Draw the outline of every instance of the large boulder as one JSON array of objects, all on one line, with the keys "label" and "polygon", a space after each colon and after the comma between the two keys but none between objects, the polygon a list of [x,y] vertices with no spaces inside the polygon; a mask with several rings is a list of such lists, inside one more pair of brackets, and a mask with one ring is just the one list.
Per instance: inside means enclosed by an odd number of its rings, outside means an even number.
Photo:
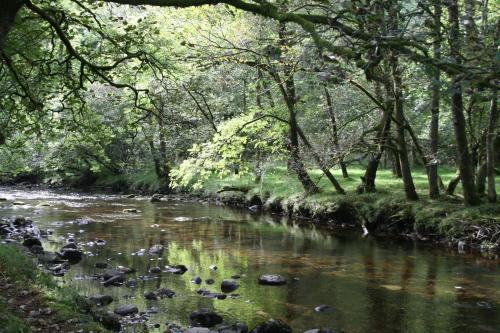
[{"label": "large boulder", "polygon": [[211,310],[206,308],[202,308],[191,313],[190,318],[189,316],[191,326],[212,327],[223,322],[222,317]]},{"label": "large boulder", "polygon": [[114,313],[121,316],[126,316],[138,313],[138,307],[132,304],[124,304],[126,305],[121,305],[117,307],[114,309]]},{"label": "large boulder", "polygon": [[251,333],[292,333],[292,329],[287,324],[280,320],[271,319],[259,325],[252,330]]},{"label": "large boulder", "polygon": [[261,275],[258,280],[258,283],[262,285],[267,285],[278,286],[286,284],[286,279],[280,275],[274,275],[268,274],[266,275]]}]

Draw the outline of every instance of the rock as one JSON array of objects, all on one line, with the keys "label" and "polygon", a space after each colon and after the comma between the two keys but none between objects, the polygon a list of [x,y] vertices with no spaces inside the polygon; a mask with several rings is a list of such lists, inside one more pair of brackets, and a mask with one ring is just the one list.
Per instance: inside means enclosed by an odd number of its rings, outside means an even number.
[{"label": "rock", "polygon": [[163,253],[164,247],[162,245],[158,244],[154,245],[149,249],[149,254],[154,255],[161,255]]},{"label": "rock", "polygon": [[133,279],[129,279],[131,280],[127,280],[125,284],[126,286],[127,287],[132,288],[136,287],[137,283],[137,281]]},{"label": "rock", "polygon": [[201,284],[202,280],[201,277],[198,276],[193,278],[192,277],[191,282],[192,282],[196,284]]},{"label": "rock", "polygon": [[94,265],[95,267],[100,269],[104,269],[108,268],[108,263],[104,262],[96,262]]},{"label": "rock", "polygon": [[155,194],[150,198],[150,202],[153,203],[157,202],[161,202],[161,200],[162,196],[159,194]]},{"label": "rock", "polygon": [[173,221],[180,222],[187,222],[195,220],[191,217],[177,217],[173,219],[175,220]]},{"label": "rock", "polygon": [[89,301],[94,304],[100,306],[105,306],[110,304],[113,300],[112,296],[99,294],[97,294],[89,297]]},{"label": "rock", "polygon": [[12,202],[12,205],[26,205],[26,203],[21,201],[16,201]]},{"label": "rock", "polygon": [[104,327],[110,330],[115,331],[120,331],[121,328],[120,317],[114,313],[110,311],[104,311],[100,309],[92,309],[91,314],[94,320],[101,323]]},{"label": "rock", "polygon": [[250,209],[248,210],[254,211],[254,212],[259,210],[260,208],[260,206],[258,205],[254,205],[247,208]]},{"label": "rock", "polygon": [[320,328],[318,329],[311,329],[304,332],[305,333],[334,333],[335,331],[330,328]]},{"label": "rock", "polygon": [[7,198],[1,197],[0,196],[0,201],[7,201]]},{"label": "rock", "polygon": [[209,333],[211,332],[209,328],[201,327],[190,327],[184,332],[189,333]]},{"label": "rock", "polygon": [[153,292],[145,292],[144,294],[144,298],[148,300],[157,300],[158,298],[158,296]]},{"label": "rock", "polygon": [[236,274],[234,275],[232,275],[231,278],[234,279],[239,279],[242,277],[240,275]]},{"label": "rock", "polygon": [[153,267],[149,269],[149,272],[151,273],[158,274],[156,273],[161,273],[162,271],[160,267]]},{"label": "rock", "polygon": [[101,239],[97,239],[96,241],[95,239],[95,244],[99,246],[103,246],[106,245],[106,241]]},{"label": "rock", "polygon": [[218,328],[217,331],[219,333],[248,333],[248,327],[246,324],[242,323],[236,323],[236,324],[229,326],[223,326]]},{"label": "rock", "polygon": [[121,275],[116,275],[111,277],[103,282],[103,285],[107,287],[108,286],[120,286],[123,284],[124,280],[123,275],[119,274]]},{"label": "rock", "polygon": [[114,309],[114,313],[121,316],[125,316],[134,314],[138,313],[138,307],[132,304],[127,304],[125,305],[121,305],[119,306]]},{"label": "rock", "polygon": [[61,252],[62,251],[65,249],[77,249],[77,245],[74,243],[69,243],[65,245],[61,248]]},{"label": "rock", "polygon": [[27,237],[29,238],[25,238],[22,244],[27,247],[31,247],[35,245],[42,246],[41,241],[39,239],[31,237]]},{"label": "rock", "polygon": [[271,319],[267,321],[266,322],[259,325],[252,330],[251,333],[292,333],[292,329],[285,323],[280,320]]},{"label": "rock", "polygon": [[51,206],[51,204],[47,202],[42,202],[37,205],[43,207],[47,207]]},{"label": "rock", "polygon": [[106,270],[104,273],[100,274],[100,277],[104,280],[106,280],[110,278],[118,275],[122,275],[124,274],[123,272],[119,270],[109,269],[110,270]]},{"label": "rock", "polygon": [[210,285],[215,283],[214,279],[210,278],[208,279],[206,279],[205,282],[206,284]]},{"label": "rock", "polygon": [[140,213],[141,211],[135,208],[126,208],[128,209],[123,209],[123,212],[126,213]]},{"label": "rock", "polygon": [[262,285],[267,285],[278,286],[286,284],[286,279],[283,277],[279,275],[261,275],[258,280],[258,283]]},{"label": "rock", "polygon": [[44,252],[44,250],[42,246],[40,245],[34,245],[29,248],[29,249],[31,253],[36,254],[40,254]]},{"label": "rock", "polygon": [[132,198],[135,198],[135,194],[129,194],[124,197],[126,198],[130,198],[128,199]]},{"label": "rock", "polygon": [[184,265],[176,265],[172,266],[165,266],[166,268],[165,272],[170,273],[181,275],[185,273],[188,270],[186,266]]},{"label": "rock", "polygon": [[44,253],[40,253],[37,257],[39,262],[48,264],[51,263],[60,263],[64,260],[61,260],[55,253],[51,252],[42,252]]},{"label": "rock", "polygon": [[176,294],[174,291],[164,288],[160,288],[155,292],[158,297],[163,298],[172,298],[176,296]]},{"label": "rock", "polygon": [[219,293],[213,293],[208,290],[204,289],[201,289],[197,290],[197,293],[206,298],[213,298],[222,300],[227,298],[227,295]]},{"label": "rock", "polygon": [[26,218],[22,217],[15,217],[14,221],[14,225],[18,227],[22,227],[27,225],[28,224],[28,220],[27,222]]},{"label": "rock", "polygon": [[64,251],[60,252],[56,252],[56,254],[60,256],[63,259],[67,260],[71,262],[77,262],[81,260],[83,256],[83,254],[81,251],[74,249],[65,249]]},{"label": "rock", "polygon": [[318,305],[320,306],[316,306],[314,309],[315,312],[329,312],[333,311],[333,308],[331,306],[327,305]]},{"label": "rock", "polygon": [[215,265],[211,265],[210,264],[209,269],[214,271],[217,270],[217,266]]},{"label": "rock", "polygon": [[128,274],[136,272],[137,271],[133,268],[131,268],[123,266],[118,266],[116,270],[119,272],[124,274]]},{"label": "rock", "polygon": [[239,287],[236,281],[227,279],[225,280],[223,280],[221,284],[221,291],[225,293],[229,293],[235,291]]},{"label": "rock", "polygon": [[222,317],[217,314],[211,310],[206,308],[202,308],[198,310],[193,312],[192,312],[189,318],[190,320],[190,325],[194,326],[198,326],[205,327],[209,328],[221,323],[223,321]]}]

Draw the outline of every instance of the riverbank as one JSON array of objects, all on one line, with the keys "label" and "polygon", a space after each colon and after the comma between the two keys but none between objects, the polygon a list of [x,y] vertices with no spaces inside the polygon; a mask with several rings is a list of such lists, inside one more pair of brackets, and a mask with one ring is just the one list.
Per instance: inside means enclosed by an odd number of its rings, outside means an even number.
[{"label": "riverbank", "polygon": [[[321,190],[318,194],[304,196],[301,186],[296,179],[288,174],[285,167],[272,169],[256,183],[252,175],[241,176],[211,177],[203,183],[202,188],[189,192],[225,205],[245,207],[302,219],[307,223],[331,229],[344,227],[357,229],[361,232],[379,236],[396,237],[403,237],[415,240],[436,242],[447,246],[459,247],[460,251],[470,249],[487,254],[498,254],[500,250],[500,205],[485,202],[475,207],[465,207],[462,202],[460,184],[453,196],[442,194],[438,200],[431,200],[427,193],[427,177],[424,170],[416,170],[412,175],[421,200],[410,202],[405,199],[402,180],[394,177],[391,170],[379,170],[377,180],[377,193],[357,194],[356,189],[364,169],[350,167],[350,178],[343,178],[339,170],[333,171],[348,195],[339,195],[334,192],[327,179],[323,178],[320,170],[311,170],[311,175]],[[440,175],[446,184],[454,175],[454,170],[442,168]],[[500,177],[497,177],[497,184],[500,191]]]},{"label": "riverbank", "polygon": [[[349,228],[373,235],[391,237],[402,237],[414,240],[433,242],[465,250],[469,249],[490,255],[500,253],[500,205],[485,202],[475,207],[465,207],[462,203],[460,183],[453,196],[442,194],[438,200],[429,199],[425,170],[414,169],[413,177],[420,200],[412,202],[406,200],[403,190],[402,180],[394,177],[391,170],[380,169],[377,176],[377,193],[357,194],[356,190],[365,169],[353,167],[349,168],[349,178],[343,178],[339,170],[332,171],[348,194],[344,195],[336,194],[327,179],[323,177],[320,170],[310,168],[309,173],[320,189],[320,193],[312,195],[304,196],[302,187],[295,177],[291,176],[285,166],[274,166],[266,169],[257,183],[252,174],[236,175],[227,175],[223,177],[212,176],[200,183],[197,188],[175,188],[175,194],[166,195],[152,172],[145,172],[135,175],[126,175],[116,176],[104,175],[85,188],[86,191],[146,195],[156,194],[157,198],[173,196],[186,200],[208,201],[223,205],[248,208],[253,210],[285,215],[296,219],[305,224],[312,224],[328,229]],[[446,184],[456,173],[452,168],[440,167],[440,176]],[[497,186],[500,193],[500,177],[497,177]]]},{"label": "riverbank", "polygon": [[71,288],[57,285],[52,277],[38,268],[38,260],[24,248],[16,243],[10,244],[0,244],[0,320],[1,325],[0,332],[11,333],[40,332],[67,332],[85,332],[106,333],[110,331],[105,328],[90,315],[86,300],[74,292]]}]

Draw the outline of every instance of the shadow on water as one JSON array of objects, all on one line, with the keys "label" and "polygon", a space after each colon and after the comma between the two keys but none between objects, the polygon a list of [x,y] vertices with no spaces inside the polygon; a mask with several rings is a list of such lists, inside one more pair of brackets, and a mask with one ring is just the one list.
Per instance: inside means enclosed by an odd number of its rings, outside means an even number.
[{"label": "shadow on water", "polygon": [[[488,261],[472,256],[460,256],[450,251],[412,243],[361,237],[351,233],[328,233],[312,227],[304,228],[278,217],[191,202],[172,201],[152,204],[146,198],[126,199],[119,196],[73,194],[0,188],[0,196],[9,199],[0,203],[0,216],[31,216],[41,229],[54,229],[54,233],[43,245],[50,250],[60,249],[68,235],[74,234],[87,255],[61,279],[61,283],[71,284],[83,295],[102,293],[112,295],[116,301],[110,305],[133,303],[142,311],[154,307],[159,311],[149,322],[162,324],[157,332],[163,331],[167,322],[186,325],[191,311],[201,307],[213,308],[224,317],[225,323],[245,322],[251,327],[268,318],[282,318],[297,332],[317,327],[341,328],[347,332],[497,332],[500,325],[500,269],[497,261]],[[137,281],[136,287],[104,287],[97,281],[84,278],[103,271],[94,267],[97,261],[108,261],[113,268],[120,265],[135,268],[136,272],[126,277]],[[220,293],[220,281],[235,275],[241,275],[235,297],[222,300],[201,297],[196,291],[199,287]],[[258,286],[257,277],[265,273],[280,274],[288,279],[287,285],[280,287]],[[143,293],[165,287],[176,292],[176,298],[153,301],[144,299]],[[189,270],[183,275],[149,273],[151,267],[184,264]],[[159,243],[166,248],[161,257],[148,254],[148,248]],[[214,285],[191,283],[194,276],[216,280]],[[316,312],[315,307],[322,304],[331,306],[330,311]],[[106,240],[105,247],[89,243],[97,239]],[[141,213],[123,213],[125,208],[137,208]],[[88,224],[75,223],[77,218],[90,219]],[[12,206],[13,200],[22,200],[26,205]],[[144,248],[144,255],[131,255]],[[141,280],[140,276],[151,276],[152,279]],[[216,264],[217,270],[209,269]]]}]

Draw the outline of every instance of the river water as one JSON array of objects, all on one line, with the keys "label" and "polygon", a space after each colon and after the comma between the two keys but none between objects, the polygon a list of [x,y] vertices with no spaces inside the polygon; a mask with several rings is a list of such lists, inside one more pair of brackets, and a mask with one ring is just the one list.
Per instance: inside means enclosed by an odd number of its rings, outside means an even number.
[{"label": "river water", "polygon": [[[356,233],[333,233],[312,228],[302,228],[293,222],[280,217],[192,202],[175,201],[152,203],[146,198],[126,198],[115,195],[96,195],[24,189],[0,188],[0,196],[9,200],[0,203],[0,216],[30,216],[40,229],[54,229],[53,234],[43,243],[46,250],[58,250],[72,233],[87,255],[64,276],[55,279],[72,286],[82,295],[111,294],[116,300],[109,306],[111,310],[118,304],[136,304],[141,312],[155,306],[159,312],[147,324],[161,324],[160,328],[151,328],[149,332],[163,332],[166,322],[187,325],[190,312],[202,307],[212,308],[223,317],[225,323],[243,322],[252,327],[269,318],[279,318],[286,322],[297,332],[320,327],[330,327],[350,332],[500,332],[500,268],[498,260],[488,260],[469,254],[459,254],[450,249],[439,249],[434,246],[362,237]],[[138,271],[127,278],[139,280],[136,287],[105,287],[98,281],[84,278],[103,271],[94,267],[96,261],[107,261],[113,266],[121,265],[134,268]],[[196,293],[200,287],[220,293],[220,281],[240,274],[239,288],[234,292],[238,297],[221,300],[203,297]],[[151,301],[144,299],[143,293],[161,287],[176,291],[176,298]],[[285,286],[261,286],[256,281],[261,274],[280,274],[289,281]],[[189,269],[184,275],[148,273],[150,267],[183,264]],[[148,248],[155,244],[166,246],[162,257],[148,255]],[[215,279],[215,285],[195,284],[190,280],[196,276]],[[329,305],[331,309],[325,312],[315,312],[317,305]],[[106,246],[88,245],[97,239],[106,240]],[[137,208],[141,213],[123,213],[126,208]],[[89,224],[74,223],[80,218],[89,219]],[[153,280],[141,281],[139,276],[155,276]],[[131,255],[142,249],[146,250],[145,256]],[[23,201],[25,205],[13,206],[13,200]],[[217,265],[217,270],[210,270],[210,265]]]}]

